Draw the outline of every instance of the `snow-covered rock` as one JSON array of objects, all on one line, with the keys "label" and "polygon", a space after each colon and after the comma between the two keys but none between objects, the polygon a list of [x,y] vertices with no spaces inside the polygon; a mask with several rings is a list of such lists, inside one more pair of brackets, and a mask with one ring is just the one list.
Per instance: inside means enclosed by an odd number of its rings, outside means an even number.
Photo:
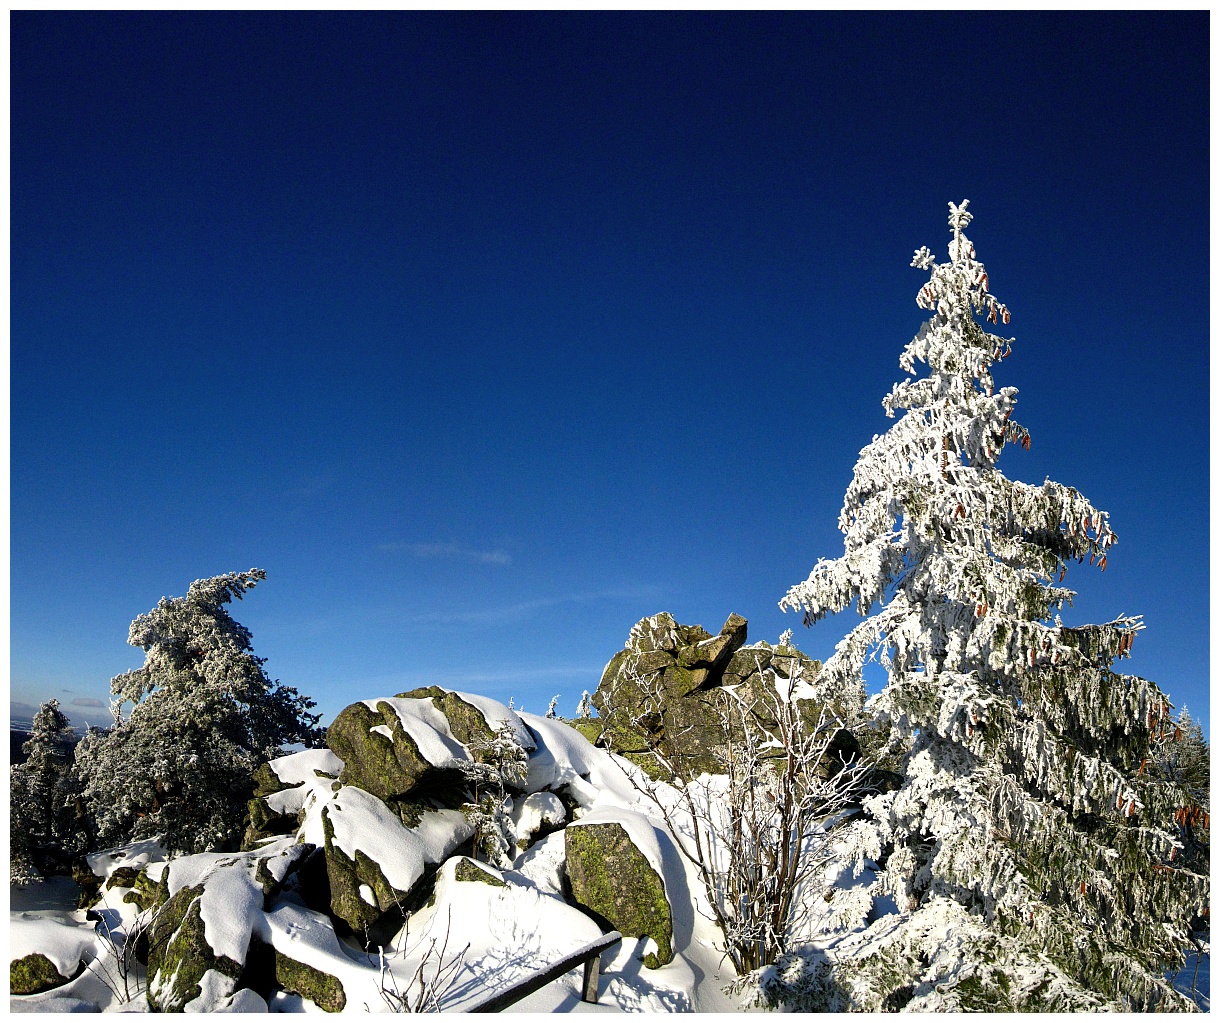
[{"label": "snow-covered rock", "polygon": [[645,958],[645,964],[653,968],[667,964],[673,959],[673,913],[665,889],[661,849],[651,822],[639,812],[615,807],[603,807],[590,813],[565,829],[566,868],[575,902],[608,922],[626,936],[649,936],[656,942],[657,952]]},{"label": "snow-covered rock", "polygon": [[88,961],[95,956],[95,942],[93,932],[33,913],[11,914],[9,934],[10,954],[10,988],[13,994],[27,995],[59,987],[77,975]]},{"label": "snow-covered rock", "polygon": [[329,748],[344,762],[340,780],[343,784],[357,786],[383,800],[407,796],[423,782],[436,782],[447,775],[460,780],[459,767],[473,758],[452,735],[445,718],[428,699],[385,698],[354,703],[341,711],[326,733]]},{"label": "snow-covered rock", "polygon": [[512,815],[518,848],[523,849],[527,848],[537,834],[545,828],[552,828],[563,824],[566,818],[566,810],[560,798],[551,792],[534,792],[524,797],[515,804]]},{"label": "snow-covered rock", "polygon": [[288,837],[251,852],[232,854],[204,853],[172,859],[165,869],[169,901],[158,909],[149,933],[148,996],[149,1005],[159,1011],[184,1010],[190,1003],[195,1011],[212,1011],[236,992],[252,934],[259,929],[265,898],[277,890],[287,875],[313,849]]},{"label": "snow-covered rock", "polygon": [[[439,863],[473,833],[473,827],[462,813],[453,810],[423,809],[410,828],[383,802],[356,786],[343,786],[320,808],[333,914],[358,933],[401,904],[429,866]],[[360,893],[366,887],[374,897],[372,904]]]}]

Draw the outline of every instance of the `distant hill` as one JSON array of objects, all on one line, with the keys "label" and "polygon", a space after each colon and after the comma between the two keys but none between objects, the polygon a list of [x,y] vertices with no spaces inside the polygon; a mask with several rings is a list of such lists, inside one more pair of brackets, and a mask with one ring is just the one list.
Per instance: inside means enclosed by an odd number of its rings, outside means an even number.
[{"label": "distant hill", "polygon": [[25,758],[22,752],[22,746],[31,736],[30,732],[21,730],[14,728],[10,728],[10,765],[16,765],[24,762]]},{"label": "distant hill", "polygon": [[[30,739],[32,734],[29,730],[10,725],[10,765],[14,766],[24,762],[26,758],[21,750],[24,743]],[[79,740],[80,735],[76,734],[72,746]]]}]

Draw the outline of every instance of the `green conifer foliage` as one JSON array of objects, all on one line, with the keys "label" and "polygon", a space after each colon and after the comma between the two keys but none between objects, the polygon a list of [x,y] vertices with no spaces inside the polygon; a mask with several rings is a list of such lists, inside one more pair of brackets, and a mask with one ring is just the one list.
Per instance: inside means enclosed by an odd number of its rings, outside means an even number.
[{"label": "green conifer foliage", "polygon": [[73,857],[87,849],[88,834],[80,798],[80,787],[73,773],[73,751],[75,736],[57,701],[53,699],[43,704],[33,719],[31,736],[23,745],[24,762],[12,768],[10,776],[10,873],[12,882],[21,884],[40,879],[48,874],[66,872]]},{"label": "green conifer foliage", "polygon": [[[163,598],[153,610],[134,619],[127,642],[146,651],[144,665],[111,680],[115,728],[88,734],[77,751],[77,766],[87,780],[86,792],[103,845],[160,835],[169,849],[190,852],[224,848],[240,839],[246,802],[252,794],[251,774],[257,766],[278,755],[286,744],[319,745],[323,736],[311,700],[269,678],[252,650],[251,633],[230,616],[224,606],[266,578],[263,570],[253,569],[192,582],[186,597]],[[128,701],[134,706],[125,719],[121,710]]]}]

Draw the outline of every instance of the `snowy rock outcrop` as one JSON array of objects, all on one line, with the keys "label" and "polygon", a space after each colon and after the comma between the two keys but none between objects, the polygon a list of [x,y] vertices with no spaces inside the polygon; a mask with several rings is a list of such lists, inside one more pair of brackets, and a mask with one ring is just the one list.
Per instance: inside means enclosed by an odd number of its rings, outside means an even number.
[{"label": "snowy rock outcrop", "polygon": [[326,865],[330,888],[330,912],[357,934],[374,925],[383,915],[403,905],[427,867],[437,865],[474,833],[471,825],[459,810],[422,808],[413,826],[408,827],[386,804],[356,786],[343,786],[321,807]]},{"label": "snowy rock outcrop", "polygon": [[168,900],[156,910],[149,933],[148,954],[148,1003],[156,1011],[213,1011],[238,989],[252,935],[259,929],[266,901],[277,893],[287,876],[313,850],[310,845],[287,838],[266,844],[258,851],[234,854],[205,853],[177,858],[162,866]]},{"label": "snowy rock outcrop", "polygon": [[[632,765],[593,745],[565,721],[520,713],[486,697],[432,688],[354,703],[337,717],[326,749],[311,749],[281,757],[257,768],[241,852],[170,856],[152,840],[90,856],[89,923],[81,910],[54,935],[35,934],[20,950],[49,959],[54,976],[36,959],[13,967],[15,993],[58,983],[59,989],[17,997],[46,1000],[47,1008],[150,1008],[156,1011],[415,1011],[423,1006],[458,1012],[549,967],[614,926],[626,937],[603,957],[601,999],[627,1011],[728,1008],[714,930],[693,908],[698,886],[639,786],[645,778]],[[89,970],[72,977],[106,945],[101,923],[120,939],[132,936],[132,998],[117,1000]],[[580,969],[574,969],[520,1004],[535,1011],[570,1011],[582,998]],[[478,828],[504,828],[503,862],[497,867],[479,852]],[[619,886],[603,898],[589,880],[610,875]],[[696,977],[714,981],[700,997]],[[483,812],[489,792],[494,813]]]},{"label": "snowy rock outcrop", "polygon": [[[728,742],[740,738],[743,718],[738,709],[745,704],[756,709],[764,703],[758,697],[764,687],[773,691],[793,678],[801,679],[795,695],[813,722],[827,704],[845,721],[855,720],[860,708],[842,706],[819,686],[820,663],[786,644],[774,647],[764,642],[746,646],[747,620],[732,613],[716,637],[697,625],[682,625],[665,612],[642,619],[631,630],[626,644],[607,664],[593,701],[600,714],[601,729],[593,735],[581,728],[592,741],[629,759],[654,777],[671,780],[675,773],[686,778],[724,771],[721,752]],[[860,751],[850,733],[843,732],[840,762],[848,761]],[[773,729],[774,723],[761,718],[752,710],[751,721],[764,730]],[[653,751],[674,769],[667,769]]]}]

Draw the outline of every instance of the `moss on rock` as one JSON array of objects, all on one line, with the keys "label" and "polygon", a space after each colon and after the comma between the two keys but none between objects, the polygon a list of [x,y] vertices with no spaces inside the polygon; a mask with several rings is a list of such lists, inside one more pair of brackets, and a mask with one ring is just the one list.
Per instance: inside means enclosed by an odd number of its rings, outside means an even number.
[{"label": "moss on rock", "polygon": [[[762,643],[746,648],[747,621],[732,613],[716,637],[699,627],[680,625],[670,615],[661,614],[644,619],[632,628],[627,645],[609,661],[593,699],[603,722],[597,743],[634,762],[654,778],[671,782],[675,774],[688,779],[703,773],[724,773],[724,747],[743,738],[739,706],[753,706],[751,721],[763,732],[774,730],[776,722],[765,720],[765,711],[774,697],[774,686],[798,673],[808,680],[815,679],[822,665],[787,644],[775,647]],[[799,700],[800,714],[812,728],[822,709],[814,700]],[[840,718],[847,720],[850,708],[831,707]],[[661,766],[661,760],[674,767],[674,773]],[[725,692],[726,686],[735,692],[731,701]]]},{"label": "moss on rock", "polygon": [[[330,896],[330,913],[358,934],[375,925],[388,911],[404,904],[409,894],[390,885],[378,864],[359,849],[355,850],[355,859],[350,858],[333,842],[334,828],[327,811],[323,809],[322,820],[325,843],[324,849]],[[361,886],[367,886],[372,893],[375,901],[370,903],[360,895]]]},{"label": "moss on rock", "polygon": [[341,1012],[346,1006],[346,996],[342,983],[337,977],[300,962],[275,949],[275,984],[285,992],[296,994],[309,1000],[326,1012]]},{"label": "moss on rock", "polygon": [[203,885],[183,888],[166,903],[154,920],[149,934],[147,1002],[154,1011],[181,1012],[188,1003],[200,996],[202,978],[210,969],[232,979],[235,987],[242,970],[242,964],[214,953],[207,942],[201,912]]},{"label": "moss on rock", "polygon": [[581,718],[579,719],[569,720],[565,722],[582,734],[591,744],[596,744],[601,736],[603,729],[603,723],[600,719],[590,718]]},{"label": "moss on rock", "polygon": [[494,732],[488,725],[481,711],[455,693],[437,686],[430,686],[415,689],[398,695],[403,698],[430,699],[446,718],[454,738],[468,747],[474,743],[491,741],[494,737]]},{"label": "moss on rock", "polygon": [[497,877],[475,861],[467,857],[461,857],[454,869],[454,881],[483,883],[495,887],[507,887],[506,883],[501,878]]},{"label": "moss on rock", "polygon": [[168,870],[162,869],[160,881],[153,881],[148,877],[147,867],[143,867],[135,875],[130,885],[132,889],[124,895],[123,902],[136,905],[142,911],[153,911],[169,900],[168,883]]},{"label": "moss on rock", "polygon": [[[327,731],[327,745],[345,764],[339,780],[346,785],[355,785],[383,800],[404,796],[417,787],[435,769],[420,753],[417,744],[404,729],[393,707],[387,703],[379,703],[376,712],[360,701],[342,710]],[[371,729],[381,725],[389,726],[390,736]]]},{"label": "moss on rock", "polygon": [[289,788],[298,787],[300,783],[292,784],[287,783],[280,779],[269,763],[263,763],[252,773],[252,779],[254,786],[254,796],[259,797],[264,797]]},{"label": "moss on rock", "polygon": [[653,969],[673,961],[673,922],[663,880],[631,840],[625,828],[614,822],[586,825],[571,825],[565,831],[565,861],[575,903],[626,936],[649,936],[657,944],[657,953],[649,953],[643,963]]},{"label": "moss on rock", "polygon": [[76,902],[76,908],[81,909],[93,908],[101,898],[103,878],[94,873],[83,856],[72,862],[71,871],[71,876],[81,889]]},{"label": "moss on rock", "polygon": [[[48,957],[41,953],[36,952],[10,962],[10,992],[14,995],[27,995],[49,990],[67,983],[72,978],[62,976]],[[74,977],[84,966],[83,962]]]},{"label": "moss on rock", "polygon": [[269,838],[279,837],[293,833],[299,825],[299,816],[294,813],[280,813],[272,809],[264,797],[257,796],[247,802],[246,825],[240,849],[244,851],[250,851]]},{"label": "moss on rock", "polygon": [[135,886],[136,881],[141,871],[139,867],[131,866],[123,866],[114,870],[106,881],[104,886],[107,890],[118,887],[130,888]]}]

